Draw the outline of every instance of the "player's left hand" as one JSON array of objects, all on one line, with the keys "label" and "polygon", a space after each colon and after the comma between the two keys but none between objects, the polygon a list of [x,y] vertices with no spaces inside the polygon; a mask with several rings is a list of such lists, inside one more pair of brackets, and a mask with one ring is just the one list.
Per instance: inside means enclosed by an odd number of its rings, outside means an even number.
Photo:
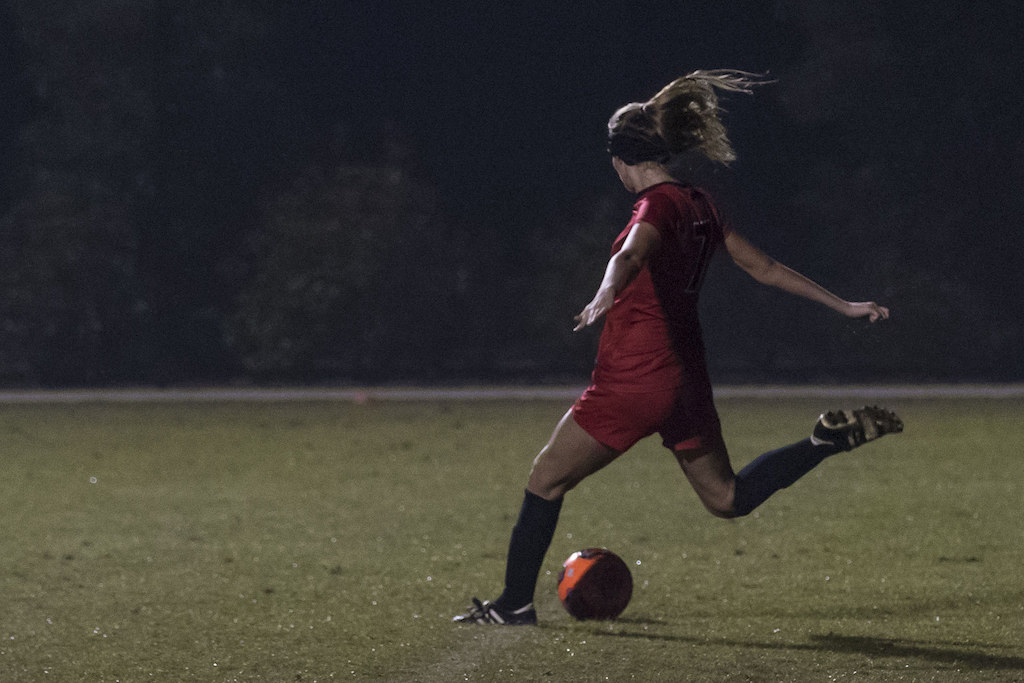
[{"label": "player's left hand", "polygon": [[857,318],[867,317],[869,322],[873,323],[880,320],[886,320],[890,317],[890,313],[889,309],[874,302],[847,302],[847,309],[845,313],[848,317]]}]

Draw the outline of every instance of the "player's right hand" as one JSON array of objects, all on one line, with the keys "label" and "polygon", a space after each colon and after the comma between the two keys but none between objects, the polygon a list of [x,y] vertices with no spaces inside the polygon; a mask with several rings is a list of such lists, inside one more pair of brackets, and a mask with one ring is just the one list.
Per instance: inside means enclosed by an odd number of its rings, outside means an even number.
[{"label": "player's right hand", "polygon": [[577,332],[594,323],[602,317],[614,304],[615,296],[613,291],[609,289],[599,289],[593,300],[578,314],[574,318],[576,325],[573,331]]}]

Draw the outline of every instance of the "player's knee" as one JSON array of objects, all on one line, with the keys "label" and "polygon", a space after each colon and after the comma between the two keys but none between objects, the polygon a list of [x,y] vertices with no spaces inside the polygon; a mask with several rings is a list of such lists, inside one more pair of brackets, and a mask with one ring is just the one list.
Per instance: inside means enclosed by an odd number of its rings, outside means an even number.
[{"label": "player's knee", "polygon": [[536,495],[548,500],[555,500],[562,497],[578,483],[566,477],[553,477],[535,468],[531,473],[527,485],[527,489]]},{"label": "player's knee", "polygon": [[702,502],[706,508],[713,516],[724,519],[731,519],[740,516],[735,509],[734,504],[734,496],[732,490],[724,490],[713,494],[707,494],[702,497]]},{"label": "player's knee", "polygon": [[717,505],[713,505],[705,503],[707,510],[715,517],[723,519],[732,519],[739,516],[735,510],[731,506]]}]

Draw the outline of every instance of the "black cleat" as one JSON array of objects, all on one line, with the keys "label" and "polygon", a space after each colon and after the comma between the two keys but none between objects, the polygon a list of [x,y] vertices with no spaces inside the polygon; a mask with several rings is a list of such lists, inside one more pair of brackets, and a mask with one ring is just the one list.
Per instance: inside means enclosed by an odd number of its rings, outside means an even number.
[{"label": "black cleat", "polygon": [[877,439],[886,434],[902,432],[904,427],[902,420],[893,412],[876,406],[867,406],[854,410],[830,411],[820,416],[814,428],[811,439],[812,443],[816,445],[830,444],[844,451],[849,451],[869,441]]},{"label": "black cleat", "polygon": [[474,606],[468,613],[453,617],[453,622],[461,624],[479,624],[516,625],[536,625],[538,620],[532,602],[516,610],[508,611],[499,608],[490,601],[481,601],[474,596],[473,600]]}]

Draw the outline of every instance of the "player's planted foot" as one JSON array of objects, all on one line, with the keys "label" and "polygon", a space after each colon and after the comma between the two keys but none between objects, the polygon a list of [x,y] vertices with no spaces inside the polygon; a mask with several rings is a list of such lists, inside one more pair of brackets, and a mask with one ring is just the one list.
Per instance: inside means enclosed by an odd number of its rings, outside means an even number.
[{"label": "player's planted foot", "polygon": [[475,597],[472,599],[474,606],[465,614],[459,615],[453,618],[453,622],[463,624],[529,625],[536,625],[538,620],[532,602],[516,610],[503,610],[490,601],[481,601]]},{"label": "player's planted foot", "polygon": [[816,445],[832,445],[841,450],[848,451],[886,434],[903,432],[904,423],[894,412],[875,406],[866,406],[855,410],[830,411],[820,416],[813,430],[811,441]]}]

